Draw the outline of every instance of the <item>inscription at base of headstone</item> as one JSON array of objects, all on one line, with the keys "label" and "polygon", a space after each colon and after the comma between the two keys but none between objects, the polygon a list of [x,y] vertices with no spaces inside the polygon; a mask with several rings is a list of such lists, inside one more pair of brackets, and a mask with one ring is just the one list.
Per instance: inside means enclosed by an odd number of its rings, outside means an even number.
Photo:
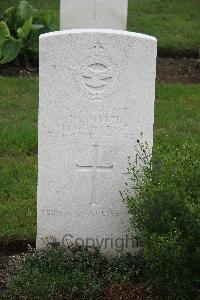
[{"label": "inscription at base of headstone", "polygon": [[127,177],[128,157],[133,154],[137,139],[141,133],[151,148],[153,140],[156,56],[156,38],[140,34],[111,30],[90,30],[71,30],[45,34],[40,37],[40,94],[39,109],[38,200],[37,247],[41,248],[46,246],[48,242],[55,240],[65,245],[76,243],[87,246],[97,246],[105,254],[111,255],[134,250],[132,246],[132,239],[129,229],[129,217],[126,206],[123,202],[119,192],[123,190]]},{"label": "inscription at base of headstone", "polygon": [[61,0],[60,7],[60,26],[61,30],[72,29],[83,29],[92,28],[111,29],[126,30],[127,22],[128,0]]}]

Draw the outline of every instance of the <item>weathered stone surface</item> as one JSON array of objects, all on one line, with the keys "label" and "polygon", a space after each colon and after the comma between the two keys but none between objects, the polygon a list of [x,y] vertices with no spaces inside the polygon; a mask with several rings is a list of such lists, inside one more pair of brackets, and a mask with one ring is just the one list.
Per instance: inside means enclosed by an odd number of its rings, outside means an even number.
[{"label": "weathered stone surface", "polygon": [[128,234],[129,222],[126,208],[118,191],[123,190],[127,177],[128,156],[133,154],[136,141],[142,132],[145,139],[151,147],[153,138],[155,74],[156,64],[156,39],[147,35],[110,30],[73,30],[45,34],[40,37],[40,93],[39,116],[39,154],[38,205],[38,222],[37,247],[44,247],[52,237],[65,244],[70,241],[75,242],[78,237],[78,243],[100,246],[103,253],[114,254],[123,251],[128,251],[131,247]]},{"label": "weathered stone surface", "polygon": [[68,29],[75,29],[98,28],[111,29],[126,30],[127,22],[128,0],[61,0],[60,15],[60,24],[61,30]]}]

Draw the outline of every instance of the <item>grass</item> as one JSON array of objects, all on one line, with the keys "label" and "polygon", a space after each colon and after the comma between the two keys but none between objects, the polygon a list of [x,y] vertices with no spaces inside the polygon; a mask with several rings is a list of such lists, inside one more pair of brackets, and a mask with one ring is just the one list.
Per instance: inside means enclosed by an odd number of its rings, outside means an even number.
[{"label": "grass", "polygon": [[10,237],[14,239],[34,237],[35,233],[36,205],[36,197],[37,167],[36,163],[37,159],[36,155],[37,151],[37,116],[38,94],[38,87],[37,80],[33,79],[11,79],[1,78],[0,81],[0,166],[0,240],[9,239]]},{"label": "grass", "polygon": [[158,40],[158,44],[159,48],[165,51],[175,49],[181,52],[185,50],[196,49],[200,49],[200,41],[199,37],[200,27],[200,17],[199,19],[200,4],[199,0],[160,0],[129,0],[129,8],[128,29],[131,31],[142,32],[151,35],[156,36]]},{"label": "grass", "polygon": [[[38,96],[38,78],[12,78],[0,77],[0,242],[18,239],[35,239],[36,229],[36,195],[37,173],[37,118]],[[155,141],[159,140],[166,141],[169,145],[183,142],[187,140],[191,143],[200,143],[200,125],[199,121],[200,109],[200,85],[187,85],[176,84],[172,85],[164,84],[157,85],[156,99],[157,98],[155,113]]]},{"label": "grass", "polygon": [[157,84],[156,95],[155,120],[155,125],[154,132],[155,140],[162,140],[167,142],[170,144],[175,144],[182,143],[187,140],[190,143],[200,143],[200,125],[199,121],[200,111],[200,85],[196,84],[189,85],[175,84]]},{"label": "grass", "polygon": [[[199,19],[200,4],[200,0],[147,0],[129,0],[128,26],[128,30],[138,32],[149,34],[157,37],[160,51],[181,52],[195,50],[196,53],[200,47],[200,41],[199,37],[200,27],[200,17]],[[42,9],[51,9],[57,21],[57,26],[59,26],[59,0],[47,0],[43,1],[37,0],[30,0],[30,3],[34,4],[35,7]],[[1,0],[0,7],[0,11],[8,7],[16,4],[17,0]]]}]

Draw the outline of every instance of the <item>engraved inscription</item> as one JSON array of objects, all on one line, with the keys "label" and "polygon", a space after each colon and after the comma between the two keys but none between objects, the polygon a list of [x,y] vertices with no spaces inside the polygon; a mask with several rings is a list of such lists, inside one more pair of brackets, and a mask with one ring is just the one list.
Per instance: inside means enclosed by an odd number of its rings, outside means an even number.
[{"label": "engraved inscription", "polygon": [[97,139],[102,135],[106,138],[112,138],[117,136],[124,139],[131,138],[132,140],[133,134],[132,129],[137,127],[137,120],[135,119],[132,120],[132,124],[127,122],[127,116],[129,112],[126,106],[121,108],[117,108],[110,111],[102,109],[100,109],[97,111],[87,110],[87,112],[83,110],[77,110],[75,113],[69,110],[66,112],[65,123],[62,127],[60,132],[62,132],[62,137],[71,136],[73,137],[78,136],[81,138]]},{"label": "engraved inscription", "polygon": [[94,111],[91,109],[84,110],[82,109],[78,109],[74,111],[69,108],[63,111],[63,116],[61,120],[57,125],[57,127],[53,127],[49,130],[46,131],[48,135],[52,137],[55,136],[62,135],[62,137],[69,137],[83,139],[90,139],[96,141],[90,143],[97,143],[102,136],[106,139],[116,138],[116,136],[121,139],[127,140],[130,139],[137,138],[141,132],[141,126],[139,126],[139,118],[136,117],[131,120],[129,117],[130,112],[127,107],[122,107],[120,108],[112,108],[111,110],[102,108],[98,110]]},{"label": "engraved inscription", "polygon": [[[76,216],[81,217],[85,217],[86,215],[95,216],[93,217],[100,215],[106,216],[117,215],[117,216],[123,213],[118,209],[117,210],[112,207],[112,208],[101,209],[100,210],[98,206],[92,206],[91,209],[83,210],[76,211]],[[59,208],[43,208],[41,211],[41,215],[45,217],[64,217],[69,216],[73,214],[73,211]]]},{"label": "engraved inscription", "polygon": [[92,171],[92,181],[91,196],[91,200],[90,205],[94,206],[98,206],[99,205],[96,200],[96,194],[97,176],[97,172],[108,172],[113,171],[113,165],[107,166],[100,166],[97,161],[98,159],[98,145],[93,145],[93,164],[91,165],[82,165],[76,164],[76,167],[78,171]]}]

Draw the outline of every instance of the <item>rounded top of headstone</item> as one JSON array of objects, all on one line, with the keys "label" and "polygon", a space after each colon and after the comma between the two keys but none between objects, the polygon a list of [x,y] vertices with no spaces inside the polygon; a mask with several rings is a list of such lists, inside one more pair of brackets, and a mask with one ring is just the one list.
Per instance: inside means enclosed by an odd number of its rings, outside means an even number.
[{"label": "rounded top of headstone", "polygon": [[92,33],[105,33],[107,34],[128,36],[141,39],[150,40],[156,42],[157,42],[157,39],[154,37],[149,35],[133,32],[125,31],[121,30],[103,29],[74,29],[72,30],[68,30],[56,31],[47,33],[40,35],[40,39],[53,37],[58,36],[69,35],[73,34]]}]

